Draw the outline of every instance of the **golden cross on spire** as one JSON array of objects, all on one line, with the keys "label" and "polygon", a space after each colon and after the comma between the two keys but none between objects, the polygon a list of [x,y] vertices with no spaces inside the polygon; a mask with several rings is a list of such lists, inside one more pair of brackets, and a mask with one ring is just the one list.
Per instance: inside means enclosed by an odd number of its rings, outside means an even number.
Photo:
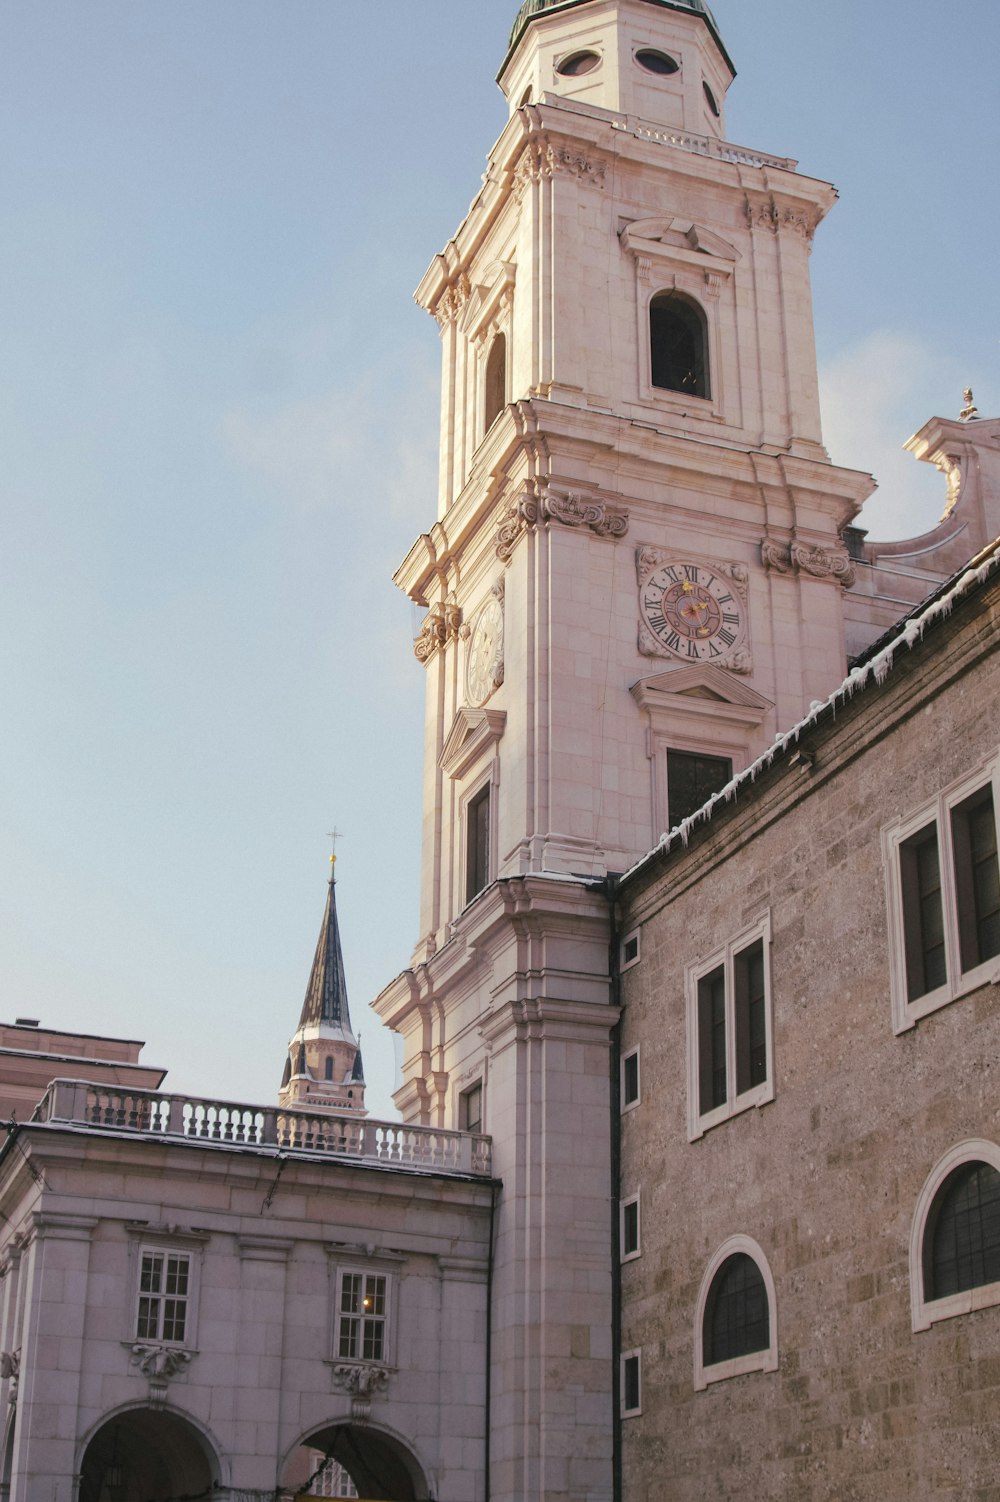
[{"label": "golden cross on spire", "polygon": [[338,838],[342,838],[342,832],[337,829],[335,824],[333,830],[329,832],[327,837],[332,841],[332,850],[330,858],[331,868],[335,867],[337,858],[336,851],[336,846]]}]

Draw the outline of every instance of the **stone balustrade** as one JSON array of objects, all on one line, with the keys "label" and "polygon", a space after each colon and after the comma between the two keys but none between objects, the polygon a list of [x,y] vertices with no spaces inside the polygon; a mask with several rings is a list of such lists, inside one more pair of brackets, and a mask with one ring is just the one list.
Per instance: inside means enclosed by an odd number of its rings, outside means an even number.
[{"label": "stone balustrade", "polygon": [[489,1136],[374,1120],[356,1115],[300,1111],[156,1092],[131,1090],[70,1079],[53,1080],[30,1120],[34,1123],[111,1130],[164,1140],[178,1139],[226,1146],[271,1148],[291,1153],[350,1160],[379,1166],[490,1177],[492,1168]]},{"label": "stone balustrade", "polygon": [[624,117],[621,123],[616,123],[613,128],[626,131],[639,139],[658,143],[701,155],[752,167],[769,167],[790,171],[796,170],[798,161],[764,153],[711,137],[651,124],[633,117]]}]

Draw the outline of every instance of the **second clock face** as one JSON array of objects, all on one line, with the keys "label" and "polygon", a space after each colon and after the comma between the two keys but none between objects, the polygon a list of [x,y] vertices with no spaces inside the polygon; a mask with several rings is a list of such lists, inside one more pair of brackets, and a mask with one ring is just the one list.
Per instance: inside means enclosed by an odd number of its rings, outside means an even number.
[{"label": "second clock face", "polygon": [[503,647],[503,610],[498,600],[490,600],[481,611],[470,638],[467,662],[467,691],[469,702],[477,706],[483,703],[502,679]]},{"label": "second clock face", "polygon": [[729,577],[707,564],[674,559],[663,564],[648,576],[640,589],[640,611],[647,628],[668,652],[688,661],[717,661],[731,655],[741,644],[746,634],[746,611]]}]

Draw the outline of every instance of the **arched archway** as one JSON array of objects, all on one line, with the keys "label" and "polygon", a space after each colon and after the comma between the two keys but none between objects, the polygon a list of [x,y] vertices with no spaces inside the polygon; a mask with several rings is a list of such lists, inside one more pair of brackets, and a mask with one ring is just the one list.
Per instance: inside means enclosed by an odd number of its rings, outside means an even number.
[{"label": "arched archway", "polygon": [[[349,1422],[334,1422],[304,1436],[287,1460],[282,1472],[281,1485],[290,1496],[317,1468],[316,1457],[327,1457],[339,1463],[351,1479],[362,1502],[427,1502],[431,1495],[428,1481],[419,1463],[403,1442],[391,1434],[373,1427]],[[312,1472],[305,1469],[307,1464],[312,1464]],[[324,1495],[321,1488],[313,1494]]]},{"label": "arched archway", "polygon": [[220,1480],[218,1463],[200,1433],[191,1423],[170,1410],[141,1407],[122,1411],[104,1422],[88,1441],[82,1461],[79,1502],[106,1502],[111,1497],[117,1502],[165,1502],[178,1496],[209,1497]]}]

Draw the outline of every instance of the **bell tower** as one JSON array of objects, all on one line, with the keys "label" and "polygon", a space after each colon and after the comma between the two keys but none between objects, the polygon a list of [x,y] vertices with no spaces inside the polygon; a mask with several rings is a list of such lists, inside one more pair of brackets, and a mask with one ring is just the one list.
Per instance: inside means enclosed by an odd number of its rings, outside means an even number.
[{"label": "bell tower", "polygon": [[415,295],[438,322],[443,353],[438,512],[394,576],[426,613],[415,651],[427,677],[421,933],[410,967],[376,999],[377,1014],[403,1037],[403,1084],[395,1099],[407,1120],[492,1133],[500,1195],[493,1308],[493,1499],[505,1502],[609,1502],[613,1408],[610,1118],[616,1085],[609,964],[611,875],[626,869],[845,676],[844,592],[854,575],[842,534],[873,487],[870,477],[833,466],[822,443],[809,276],[812,237],[837,196],[829,184],[798,173],[795,161],[730,142],[725,129],[726,95],[735,73],[714,17],[702,0],[528,0],[518,13],[498,78],[511,110],[469,214],[426,273]]}]

